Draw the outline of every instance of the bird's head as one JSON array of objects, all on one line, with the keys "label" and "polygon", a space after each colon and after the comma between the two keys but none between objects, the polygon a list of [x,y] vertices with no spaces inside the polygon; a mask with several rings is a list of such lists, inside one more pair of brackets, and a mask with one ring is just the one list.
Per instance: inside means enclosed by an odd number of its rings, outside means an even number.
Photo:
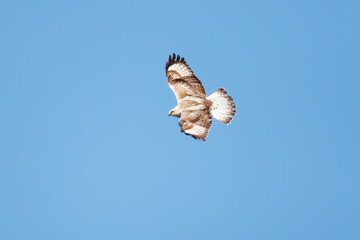
[{"label": "bird's head", "polygon": [[174,109],[170,110],[170,113],[169,111],[168,116],[172,116],[180,118],[181,116],[181,111],[176,109],[175,107]]}]

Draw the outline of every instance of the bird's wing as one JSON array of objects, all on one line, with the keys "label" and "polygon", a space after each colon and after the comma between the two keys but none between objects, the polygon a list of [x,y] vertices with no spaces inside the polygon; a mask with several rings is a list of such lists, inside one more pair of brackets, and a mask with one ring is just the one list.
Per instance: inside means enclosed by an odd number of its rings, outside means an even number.
[{"label": "bird's wing", "polygon": [[181,98],[187,96],[206,97],[206,92],[200,80],[196,77],[191,69],[187,64],[185,60],[178,55],[173,54],[169,56],[169,59],[165,67],[166,75],[168,79],[168,83],[170,87],[173,91],[176,96],[178,103]]},{"label": "bird's wing", "polygon": [[181,114],[181,117],[179,123],[182,133],[183,131],[186,135],[190,135],[194,138],[197,139],[201,139],[205,141],[210,129],[212,124],[211,115],[208,109],[204,109],[206,110],[183,110]]}]

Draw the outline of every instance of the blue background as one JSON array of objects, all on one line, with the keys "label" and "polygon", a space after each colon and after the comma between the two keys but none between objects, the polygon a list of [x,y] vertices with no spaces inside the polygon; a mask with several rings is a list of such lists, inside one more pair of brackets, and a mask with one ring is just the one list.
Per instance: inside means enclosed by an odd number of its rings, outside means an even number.
[{"label": "blue background", "polygon": [[[6,1],[1,3],[0,14],[1,35],[0,40],[0,239],[7,239],[299,239],[360,239],[360,215],[359,90],[360,42],[358,1],[196,1]],[[238,113],[230,126],[215,121],[205,144],[179,132],[178,119],[166,116],[177,102],[167,83],[164,66],[169,54],[174,52],[183,55],[210,94],[222,86],[234,97]]]}]

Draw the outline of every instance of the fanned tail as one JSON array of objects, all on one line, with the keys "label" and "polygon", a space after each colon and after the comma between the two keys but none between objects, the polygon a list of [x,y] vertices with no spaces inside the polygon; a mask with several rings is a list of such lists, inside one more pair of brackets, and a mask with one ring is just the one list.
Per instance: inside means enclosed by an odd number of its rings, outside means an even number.
[{"label": "fanned tail", "polygon": [[227,95],[227,93],[223,88],[219,88],[217,91],[210,95],[207,99],[212,101],[212,105],[210,108],[210,112],[213,117],[218,120],[226,124],[229,124],[233,118],[234,115],[235,117],[236,112],[235,108],[236,108],[235,104],[233,103],[233,99],[232,97]]}]

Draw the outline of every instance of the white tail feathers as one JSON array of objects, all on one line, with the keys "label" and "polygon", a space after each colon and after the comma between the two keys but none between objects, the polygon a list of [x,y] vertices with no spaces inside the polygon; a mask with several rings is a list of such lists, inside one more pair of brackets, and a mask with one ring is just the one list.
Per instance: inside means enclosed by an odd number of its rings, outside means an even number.
[{"label": "white tail feathers", "polygon": [[219,88],[219,89],[208,97],[206,98],[211,101],[212,101],[212,105],[210,108],[210,112],[213,117],[218,120],[226,124],[229,124],[233,118],[231,117],[235,115],[236,111],[235,110],[236,107],[233,102],[233,98],[231,96],[227,96],[227,92],[222,88]]}]

